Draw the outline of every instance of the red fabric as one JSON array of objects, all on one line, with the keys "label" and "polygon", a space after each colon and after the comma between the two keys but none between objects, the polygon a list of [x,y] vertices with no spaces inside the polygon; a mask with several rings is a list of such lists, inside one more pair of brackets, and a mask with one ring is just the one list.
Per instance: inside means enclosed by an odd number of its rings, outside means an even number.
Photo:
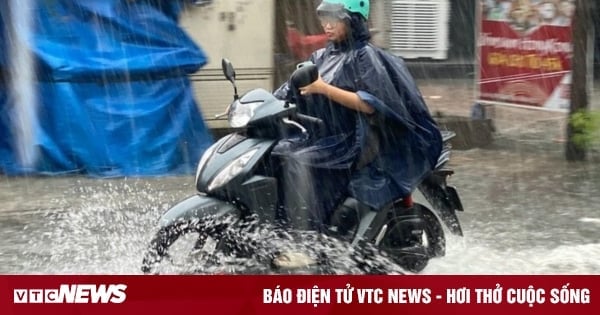
[{"label": "red fabric", "polygon": [[308,35],[303,34],[295,28],[291,27],[288,27],[286,37],[288,47],[296,59],[301,60],[307,60],[314,51],[320,48],[325,47],[328,39],[326,34]]}]

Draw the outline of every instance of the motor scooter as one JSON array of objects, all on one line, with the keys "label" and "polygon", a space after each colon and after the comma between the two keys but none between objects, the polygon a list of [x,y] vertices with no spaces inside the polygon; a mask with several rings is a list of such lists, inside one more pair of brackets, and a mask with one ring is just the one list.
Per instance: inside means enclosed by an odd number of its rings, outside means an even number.
[{"label": "motor scooter", "polygon": [[[323,270],[320,265],[327,264],[323,258],[299,254],[284,253],[267,245],[260,245],[245,237],[251,230],[268,225],[285,233],[290,230],[289,215],[279,199],[277,166],[271,156],[272,150],[279,141],[293,132],[308,133],[305,124],[323,124],[320,119],[298,113],[295,104],[276,98],[272,93],[260,88],[249,91],[240,97],[237,92],[234,66],[226,59],[222,59],[223,74],[234,86],[234,99],[226,111],[232,133],[221,138],[204,152],[198,164],[195,179],[197,193],[171,207],[160,219],[158,230],[151,241],[143,260],[142,269],[143,273],[157,273],[157,267],[168,259],[172,245],[184,235],[194,234],[195,242],[193,250],[242,257],[261,255],[271,270],[288,273],[301,269]],[[457,190],[446,182],[453,172],[447,165],[450,157],[453,132],[443,131],[444,148],[436,167],[419,185],[412,195],[394,201],[381,209],[374,209],[349,196],[334,214],[327,232],[344,242],[362,257],[356,261],[364,262],[372,254],[383,253],[406,271],[415,273],[423,270],[432,258],[444,256],[446,245],[445,231],[461,236],[463,232],[456,211],[464,211]],[[290,78],[294,86],[305,86],[318,78],[318,72],[315,65],[306,65],[297,69]],[[204,250],[208,243],[212,244],[209,250]]]}]

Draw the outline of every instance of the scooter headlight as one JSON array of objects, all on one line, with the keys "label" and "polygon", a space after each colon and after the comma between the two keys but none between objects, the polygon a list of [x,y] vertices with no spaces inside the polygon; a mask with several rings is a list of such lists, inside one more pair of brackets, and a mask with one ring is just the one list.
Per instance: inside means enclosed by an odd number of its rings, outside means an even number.
[{"label": "scooter headlight", "polygon": [[217,174],[208,186],[208,191],[211,191],[222,186],[233,178],[241,173],[243,169],[248,163],[254,155],[259,149],[255,149],[245,153],[230,163]]},{"label": "scooter headlight", "polygon": [[202,170],[207,162],[214,152],[218,145],[218,143],[215,143],[209,147],[203,154],[198,164],[196,173],[195,182],[197,183]]},{"label": "scooter headlight", "polygon": [[254,115],[255,109],[263,103],[261,102],[241,103],[237,101],[232,104],[232,107],[229,114],[229,123],[231,127],[236,128],[240,128],[245,127],[250,120],[251,120]]}]

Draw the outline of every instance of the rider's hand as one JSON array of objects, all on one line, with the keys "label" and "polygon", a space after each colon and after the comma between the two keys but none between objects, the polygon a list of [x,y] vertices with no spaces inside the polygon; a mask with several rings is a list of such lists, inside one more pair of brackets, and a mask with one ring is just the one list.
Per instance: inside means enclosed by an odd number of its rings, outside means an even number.
[{"label": "rider's hand", "polygon": [[324,81],[322,79],[320,75],[319,75],[316,81],[306,86],[299,88],[300,92],[301,95],[318,94],[323,94],[327,93],[325,91],[328,84]]},{"label": "rider's hand", "polygon": [[322,94],[334,101],[345,107],[365,113],[371,114],[376,110],[370,105],[362,100],[356,92],[344,90],[333,85],[329,84],[322,80],[321,76],[319,75],[316,81],[306,86],[299,88],[301,95],[318,94]]}]

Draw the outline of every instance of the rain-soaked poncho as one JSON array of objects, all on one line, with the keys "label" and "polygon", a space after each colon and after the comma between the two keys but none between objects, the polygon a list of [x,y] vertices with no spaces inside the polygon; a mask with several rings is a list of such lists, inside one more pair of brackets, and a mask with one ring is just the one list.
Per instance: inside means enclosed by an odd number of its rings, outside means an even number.
[{"label": "rain-soaked poncho", "polygon": [[[435,166],[442,148],[441,134],[426,105],[413,79],[402,60],[369,43],[370,36],[365,22],[353,14],[350,22],[352,31],[350,41],[339,44],[330,43],[327,47],[313,53],[309,60],[316,64],[324,81],[346,90],[357,92],[360,98],[376,109],[373,114],[360,113],[333,102],[322,95],[299,96],[287,82],[274,93],[278,98],[290,98],[296,102],[300,113],[321,118],[326,126],[317,139],[306,141],[290,140],[284,141],[275,148],[275,154],[284,157],[286,178],[288,187],[286,193],[294,193],[303,200],[317,220],[327,224],[331,212],[344,196],[350,195],[365,204],[377,209],[399,198],[409,195],[418,184]],[[371,157],[374,148],[378,148],[376,157]],[[320,132],[309,126],[309,132]]]}]

